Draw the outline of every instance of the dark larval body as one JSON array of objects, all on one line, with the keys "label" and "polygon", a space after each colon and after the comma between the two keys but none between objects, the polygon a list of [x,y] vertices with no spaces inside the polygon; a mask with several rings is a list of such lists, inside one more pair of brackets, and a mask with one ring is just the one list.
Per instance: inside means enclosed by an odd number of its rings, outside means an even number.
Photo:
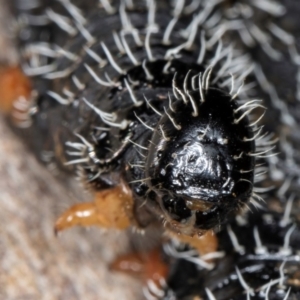
[{"label": "dark larval body", "polygon": [[17,18],[16,34],[19,45],[23,70],[32,80],[34,90],[26,119],[21,120],[15,129],[46,164],[55,163],[65,175],[77,173],[85,184],[96,191],[114,187],[123,182],[130,188],[134,202],[133,225],[143,230],[152,224],[162,224],[160,229],[189,236],[201,235],[208,230],[214,229],[220,242],[214,258],[202,258],[187,246],[172,239],[164,243],[162,248],[171,269],[167,282],[158,293],[148,286],[147,299],[224,299],[295,299],[299,298],[299,228],[298,224],[299,158],[297,147],[300,139],[297,132],[300,81],[298,71],[300,59],[297,50],[300,24],[294,11],[300,11],[293,1],[286,0],[282,5],[274,1],[225,1],[170,1],[79,1],[60,0],[54,1],[14,1],[12,8]]}]

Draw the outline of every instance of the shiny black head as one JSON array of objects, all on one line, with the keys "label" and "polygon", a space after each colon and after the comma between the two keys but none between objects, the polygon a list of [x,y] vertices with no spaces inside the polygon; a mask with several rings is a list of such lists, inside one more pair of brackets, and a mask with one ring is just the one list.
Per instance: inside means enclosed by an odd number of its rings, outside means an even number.
[{"label": "shiny black head", "polygon": [[150,189],[155,193],[155,197],[162,210],[168,225],[172,229],[183,234],[192,235],[217,226],[223,223],[231,213],[242,207],[249,199],[252,193],[255,162],[253,156],[255,145],[252,131],[248,121],[247,112],[239,107],[236,101],[229,95],[218,89],[211,88],[201,93],[197,90],[186,95],[187,102],[180,99],[167,109],[157,125],[156,129],[153,134],[146,164],[146,175]]}]

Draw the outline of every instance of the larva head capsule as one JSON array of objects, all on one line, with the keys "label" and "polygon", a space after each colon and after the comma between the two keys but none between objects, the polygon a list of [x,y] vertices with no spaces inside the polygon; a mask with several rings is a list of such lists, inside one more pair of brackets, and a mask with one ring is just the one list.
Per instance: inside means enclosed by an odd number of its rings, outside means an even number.
[{"label": "larva head capsule", "polygon": [[229,215],[247,203],[252,193],[255,161],[251,154],[255,149],[254,135],[250,127],[246,111],[239,108],[237,102],[229,95],[218,89],[210,88],[201,94],[197,91],[190,92],[188,98],[193,104],[178,100],[173,104],[172,108],[167,109],[157,125],[152,137],[146,165],[146,175],[149,187],[155,194],[155,199],[159,205],[167,222],[167,226],[178,233],[193,235],[221,224],[227,219]]}]

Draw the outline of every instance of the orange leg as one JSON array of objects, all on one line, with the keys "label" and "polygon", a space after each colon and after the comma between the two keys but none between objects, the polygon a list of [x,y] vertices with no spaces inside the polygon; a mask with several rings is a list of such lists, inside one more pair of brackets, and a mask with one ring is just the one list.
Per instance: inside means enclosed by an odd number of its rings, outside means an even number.
[{"label": "orange leg", "polygon": [[216,236],[212,229],[210,230],[205,232],[202,236],[193,236],[193,237],[185,235],[178,235],[171,232],[168,232],[170,236],[177,239],[182,242],[188,244],[199,252],[200,255],[204,255],[212,252],[216,252],[218,248],[218,241]]},{"label": "orange leg", "polygon": [[130,191],[124,184],[113,188],[101,191],[95,193],[94,201],[92,202],[76,204],[61,215],[56,222],[55,227],[55,231],[56,233],[63,230],[77,225],[82,226],[91,226],[95,225],[107,228],[124,229],[130,226],[133,220],[132,215],[133,199]]},{"label": "orange leg", "polygon": [[27,78],[18,66],[12,66],[0,69],[0,110],[4,113],[10,116],[12,120],[16,125],[20,125],[25,124],[28,112],[30,106],[30,102],[32,91],[31,81]]},{"label": "orange leg", "polygon": [[161,255],[161,251],[159,249],[155,249],[150,252],[146,253],[133,253],[122,256],[115,260],[111,266],[111,269],[115,271],[123,272],[130,275],[142,280],[144,284],[148,286],[148,290],[146,292],[151,294],[151,287],[155,286],[154,287],[154,291],[161,290],[164,286],[167,277],[169,272],[169,267],[166,262],[164,262]]},{"label": "orange leg", "polygon": [[[106,228],[125,229],[134,223],[133,212],[133,201],[131,192],[125,183],[114,188],[96,192],[93,202],[76,204],[70,208],[59,217],[55,225],[55,233],[74,226],[100,226]],[[215,233],[211,230],[205,232],[202,236],[197,235],[195,236],[180,235],[168,230],[168,235],[190,245],[198,251],[200,255],[204,255],[213,252],[217,251],[218,243]]]},{"label": "orange leg", "polygon": [[[115,260],[111,266],[111,269],[115,271],[119,271],[141,279],[145,285],[143,290],[145,295],[148,294],[150,298],[153,297],[163,296],[165,284],[169,273],[169,265],[163,260],[159,249],[156,249],[148,253],[132,253],[122,256]],[[180,236],[170,232],[170,236],[178,238],[181,242],[186,243],[198,250],[199,254],[202,255],[217,251],[218,243],[215,235],[212,230],[200,237],[193,237],[181,235]]]}]

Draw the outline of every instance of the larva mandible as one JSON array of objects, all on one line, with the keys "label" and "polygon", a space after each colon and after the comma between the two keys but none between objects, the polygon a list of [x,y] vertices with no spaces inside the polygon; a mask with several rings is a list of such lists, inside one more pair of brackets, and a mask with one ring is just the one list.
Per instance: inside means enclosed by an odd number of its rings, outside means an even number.
[{"label": "larva mandible", "polygon": [[[247,1],[238,2],[229,9],[225,1],[204,2],[192,1],[188,4],[183,1],[156,3],[152,1],[133,3],[129,1],[111,4],[106,1],[73,4],[69,1],[55,1],[38,17],[27,10],[39,11],[39,7],[17,5],[25,11],[21,16],[30,29],[22,28],[20,34],[24,60],[23,71],[34,78],[34,103],[27,103],[20,97],[18,108],[23,107],[26,115],[15,114],[15,122],[21,127],[29,127],[31,120],[36,125],[21,131],[39,137],[31,140],[35,143],[47,145],[49,151],[65,148],[63,152],[54,151],[55,158],[63,167],[77,165],[81,178],[95,190],[108,189],[123,181],[128,185],[133,193],[134,203],[130,221],[142,228],[162,220],[167,230],[190,236],[203,234],[206,230],[220,226],[227,221],[250,200],[255,205],[260,198],[253,190],[254,175],[259,181],[263,167],[254,167],[256,159],[267,159],[271,169],[279,165],[268,153],[272,150],[272,140],[257,123],[261,119],[252,112],[264,108],[257,99],[245,101],[253,90],[250,83],[243,89],[245,76],[252,72],[252,56],[243,54],[243,48],[237,37],[238,51],[228,41],[231,36],[240,35],[244,44],[249,47],[253,38],[259,36],[258,45],[274,59],[279,59],[280,54],[257,26],[250,27],[250,36],[245,33],[246,23],[235,23],[231,18],[247,17],[246,12],[256,7],[259,12],[269,8],[271,15],[282,14],[281,6],[272,1],[254,2],[253,8]],[[274,90],[271,85],[261,84],[262,89],[272,97],[272,103],[279,112],[284,125],[291,126],[295,117],[289,113],[287,106],[279,98],[274,102]],[[287,40],[293,63],[297,63],[296,44]],[[196,292],[213,300],[213,290],[208,286]],[[254,73],[261,83],[264,76],[261,66],[254,65]],[[281,31],[271,23],[267,26],[274,35]],[[224,47],[221,42],[217,43],[218,32],[225,34]],[[128,226],[128,219],[114,225],[120,228]],[[247,297],[255,297],[255,292],[249,290],[242,284],[247,293]],[[96,11],[91,8],[98,4],[103,6]],[[282,300],[287,294],[287,289],[282,289]],[[148,297],[154,297],[155,292],[151,288]],[[125,196],[125,200],[129,208],[132,203]],[[68,226],[64,218],[60,225],[64,227]],[[241,279],[243,274],[237,269],[236,274]],[[110,27],[108,31],[103,25],[104,20]],[[168,13],[171,7],[174,14]]]}]

